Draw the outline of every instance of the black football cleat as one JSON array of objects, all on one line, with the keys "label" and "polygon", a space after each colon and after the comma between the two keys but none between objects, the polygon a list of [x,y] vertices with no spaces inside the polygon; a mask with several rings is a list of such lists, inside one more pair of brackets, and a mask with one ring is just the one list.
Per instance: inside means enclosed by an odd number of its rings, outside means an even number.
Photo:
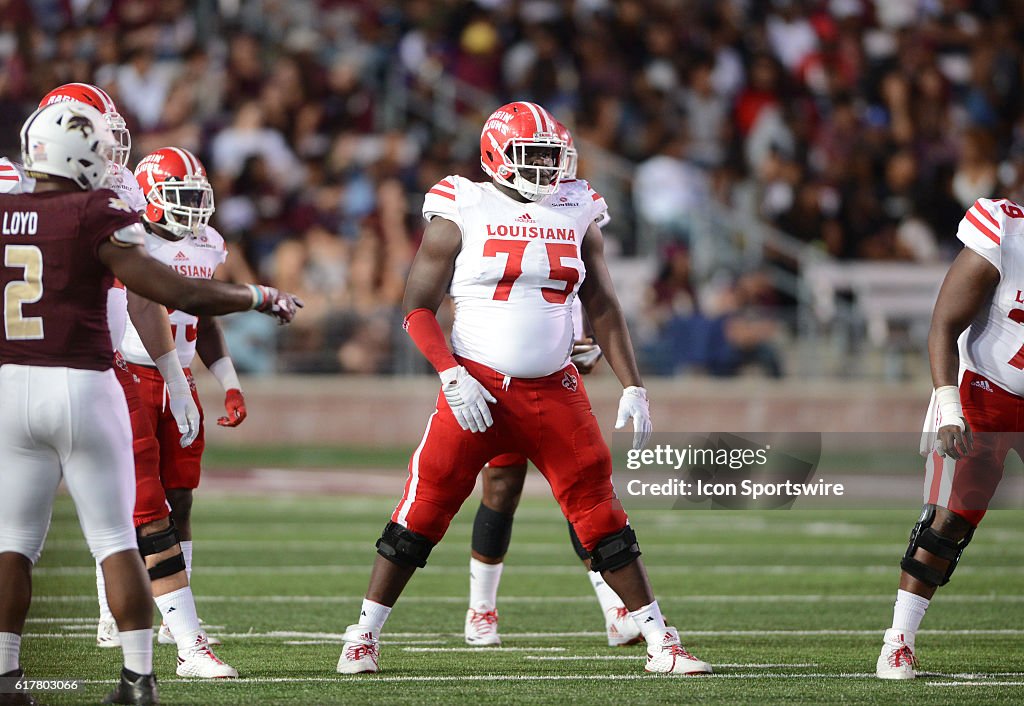
[{"label": "black football cleat", "polygon": [[[28,692],[16,692],[12,693],[0,693],[0,706],[38,706],[39,702]],[[0,675],[0,678],[18,679],[25,677],[21,667]]]},{"label": "black football cleat", "polygon": [[159,703],[156,679],[154,674],[140,675],[123,667],[117,688],[103,700],[102,704],[113,704],[150,705]]}]

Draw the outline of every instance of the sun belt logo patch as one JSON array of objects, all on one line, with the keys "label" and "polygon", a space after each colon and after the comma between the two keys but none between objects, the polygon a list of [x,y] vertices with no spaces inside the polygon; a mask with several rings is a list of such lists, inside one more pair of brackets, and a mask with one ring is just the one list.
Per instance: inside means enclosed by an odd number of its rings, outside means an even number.
[{"label": "sun belt logo patch", "polygon": [[577,390],[578,382],[577,377],[566,371],[564,374],[562,382],[562,386],[568,390],[574,392]]}]

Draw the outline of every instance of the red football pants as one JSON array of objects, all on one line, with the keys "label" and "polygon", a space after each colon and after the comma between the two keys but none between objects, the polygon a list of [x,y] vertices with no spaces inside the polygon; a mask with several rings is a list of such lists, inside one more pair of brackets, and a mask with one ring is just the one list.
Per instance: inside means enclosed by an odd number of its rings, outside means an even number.
[{"label": "red football pants", "polygon": [[179,446],[180,434],[167,402],[164,380],[157,369],[128,363],[124,367],[120,363],[114,368],[125,391],[132,426],[136,484],[136,502],[134,512],[134,523],[136,527],[170,516],[170,509],[166,497],[165,489],[194,489],[199,485],[201,458],[205,444],[201,408],[190,370],[186,368],[185,374],[192,388],[193,397],[200,410],[201,419],[199,435],[192,445],[184,449]]},{"label": "red football pants", "polygon": [[404,494],[391,519],[436,543],[440,541],[454,516],[473,489],[479,471],[486,462],[501,454],[519,453],[531,460],[546,478],[565,516],[571,521],[584,547],[591,551],[600,540],[624,528],[628,520],[611,482],[612,467],[610,453],[593,414],[579,372],[571,365],[544,378],[510,378],[482,364],[460,358],[460,364],[499,401],[490,407],[495,424],[484,432],[475,433],[463,430],[455,419],[443,393],[439,393],[436,406],[420,444],[411,458]]},{"label": "red football pants", "polygon": [[940,456],[934,450],[926,460],[925,496],[927,503],[943,506],[963,517],[976,527],[981,521],[1002,478],[1006,456],[1012,448],[1024,459],[1024,399],[1001,388],[986,378],[970,370],[965,370],[960,386],[960,395],[965,416],[974,436],[974,450],[968,457],[958,460]]}]

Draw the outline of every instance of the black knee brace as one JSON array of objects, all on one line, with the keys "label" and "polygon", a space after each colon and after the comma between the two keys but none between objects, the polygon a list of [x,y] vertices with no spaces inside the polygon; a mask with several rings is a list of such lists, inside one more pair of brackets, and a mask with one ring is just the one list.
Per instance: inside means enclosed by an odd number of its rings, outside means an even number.
[{"label": "black knee brace", "polygon": [[475,516],[472,535],[471,547],[473,551],[485,557],[492,558],[501,558],[507,553],[510,542],[514,515],[507,515],[496,511],[481,503]]},{"label": "black knee brace", "polygon": [[574,550],[582,562],[588,559],[592,556],[585,548],[580,541],[570,520],[568,524],[570,540]]},{"label": "black knee brace", "polygon": [[389,522],[386,526],[381,537],[376,544],[378,553],[387,560],[404,567],[424,567],[434,544],[424,536],[412,531],[405,527],[394,522]]},{"label": "black knee brace", "polygon": [[617,570],[631,563],[641,556],[635,533],[629,525],[619,531],[600,540],[590,554],[591,562],[591,570],[599,572],[609,570]]},{"label": "black knee brace", "polygon": [[[930,586],[935,587],[946,585],[954,571],[963,552],[972,539],[974,532],[973,526],[962,539],[958,541],[939,534],[930,527],[934,521],[936,513],[936,506],[928,503],[924,507],[921,517],[912,530],[907,551],[901,562],[901,569],[916,579]],[[913,557],[919,547],[937,556],[950,562],[946,570],[942,572],[919,561]]]},{"label": "black knee brace", "polygon": [[[166,529],[147,535],[142,535],[137,528],[137,539],[140,553],[145,561],[146,557],[158,554],[176,546],[179,542],[175,526],[172,520],[169,520],[170,524]],[[185,571],[186,567],[183,555],[179,554],[162,560],[152,567],[147,568],[151,581],[163,578]]]}]

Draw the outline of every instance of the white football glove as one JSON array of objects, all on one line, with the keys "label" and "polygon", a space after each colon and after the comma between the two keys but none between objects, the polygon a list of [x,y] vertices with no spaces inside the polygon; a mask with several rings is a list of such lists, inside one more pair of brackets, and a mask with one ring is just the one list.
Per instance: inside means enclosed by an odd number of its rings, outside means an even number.
[{"label": "white football glove", "polygon": [[185,375],[176,352],[172,350],[153,361],[164,379],[168,394],[168,405],[181,434],[180,444],[182,448],[190,446],[198,436],[200,428],[200,412],[193,398],[191,386]]},{"label": "white football glove", "polygon": [[190,446],[197,438],[200,428],[200,413],[191,393],[190,387],[186,384],[184,390],[176,389],[168,383],[169,407],[181,435],[179,445],[183,448]]},{"label": "white football glove", "polygon": [[640,449],[645,446],[653,431],[646,389],[642,387],[631,386],[625,388],[619,403],[618,412],[615,428],[619,429],[623,428],[628,420],[632,417],[634,433],[632,449]]},{"label": "white football glove", "polygon": [[455,417],[462,429],[474,432],[483,432],[493,424],[493,419],[487,404],[498,402],[478,381],[473,378],[463,366],[456,366],[443,371],[439,374],[442,384],[442,390]]}]

